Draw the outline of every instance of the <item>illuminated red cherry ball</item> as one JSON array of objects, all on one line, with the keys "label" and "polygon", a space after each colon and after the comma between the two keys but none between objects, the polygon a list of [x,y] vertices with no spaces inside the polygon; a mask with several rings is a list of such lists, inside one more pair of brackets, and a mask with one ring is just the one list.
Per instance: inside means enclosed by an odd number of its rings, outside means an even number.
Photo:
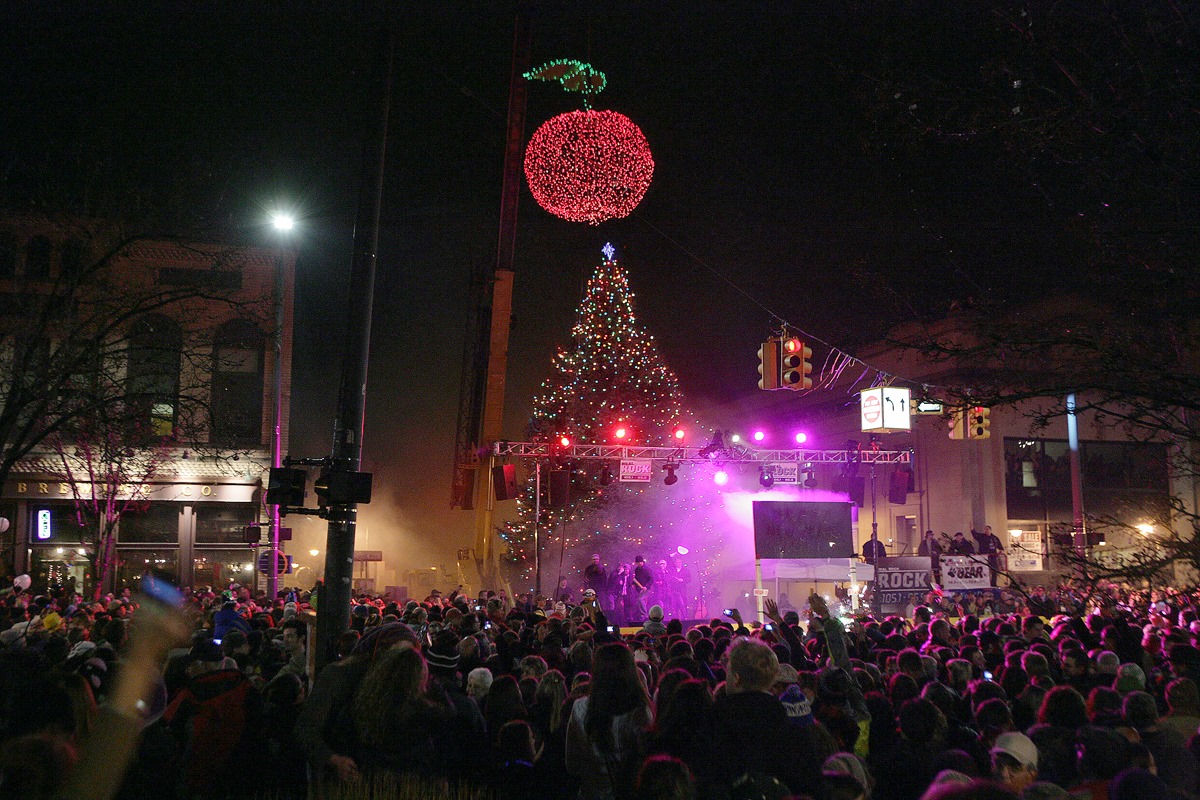
[{"label": "illuminated red cherry ball", "polygon": [[531,137],[526,151],[525,172],[532,195],[545,210],[565,220],[595,224],[608,219],[628,216],[640,202],[652,179],[654,163],[647,141],[640,128],[627,117],[617,112],[586,110],[561,114],[545,122]]}]

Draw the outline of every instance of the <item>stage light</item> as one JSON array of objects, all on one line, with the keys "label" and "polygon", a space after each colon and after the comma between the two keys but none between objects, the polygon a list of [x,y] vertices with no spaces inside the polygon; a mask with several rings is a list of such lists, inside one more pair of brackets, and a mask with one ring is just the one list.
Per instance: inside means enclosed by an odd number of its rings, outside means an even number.
[{"label": "stage light", "polygon": [[680,555],[686,555],[690,552],[688,548],[681,545],[676,548],[676,552]]},{"label": "stage light", "polygon": [[567,436],[560,436],[559,443],[563,448],[570,447],[571,443],[571,439]]},{"label": "stage light", "polygon": [[754,432],[753,436],[754,442],[763,442],[766,436],[764,431],[759,430]]},{"label": "stage light", "polygon": [[685,437],[685,431],[681,428],[677,428],[674,432],[675,439],[679,441],[683,441]]},{"label": "stage light", "polygon": [[714,482],[719,486],[723,486],[727,484],[729,479],[728,473],[725,470],[721,469],[714,474]]},{"label": "stage light", "polygon": [[731,442],[735,444],[740,443],[740,439],[741,439],[740,435],[735,433],[731,437]]},{"label": "stage light", "polygon": [[760,472],[759,482],[762,487],[769,488],[773,485],[774,479],[772,471],[769,468],[763,467]]},{"label": "stage light", "polygon": [[723,436],[719,430],[714,435],[710,443],[701,449],[698,453],[699,457],[712,459],[721,455],[724,451],[724,445]]},{"label": "stage light", "polygon": [[624,426],[620,426],[615,429],[614,435],[616,439],[621,440],[625,439],[627,435],[627,430]]},{"label": "stage light", "polygon": [[667,463],[662,466],[663,470],[667,472],[667,474],[663,481],[665,485],[673,485],[678,482],[678,477],[675,473],[679,466],[678,464],[672,463]]},{"label": "stage light", "polygon": [[806,433],[802,432],[798,432],[795,436],[795,440],[798,444],[802,444],[806,443],[808,438]]},{"label": "stage light", "polygon": [[802,471],[801,478],[803,484],[805,488],[815,488],[817,485],[816,471],[810,462],[806,462]]}]

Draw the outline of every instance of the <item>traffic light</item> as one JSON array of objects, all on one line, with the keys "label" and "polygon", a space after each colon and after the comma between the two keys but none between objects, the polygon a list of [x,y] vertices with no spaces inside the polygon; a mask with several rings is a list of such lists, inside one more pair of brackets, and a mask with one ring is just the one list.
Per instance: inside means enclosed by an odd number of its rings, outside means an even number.
[{"label": "traffic light", "polygon": [[960,440],[966,438],[965,431],[965,415],[966,409],[962,408],[958,408],[951,411],[946,419],[949,430],[949,438],[953,440]]},{"label": "traffic light", "polygon": [[968,409],[969,416],[967,430],[968,438],[973,439],[986,439],[990,437],[990,409],[986,407],[975,406]]},{"label": "traffic light", "polygon": [[265,502],[270,505],[279,505],[285,507],[303,507],[306,491],[307,472],[302,469],[286,468],[270,468]]},{"label": "traffic light", "polygon": [[812,387],[812,381],[809,376],[812,371],[812,365],[809,360],[812,355],[812,350],[803,342],[797,338],[790,337],[780,340],[781,362],[780,383],[781,387],[797,390],[808,389]]},{"label": "traffic light", "polygon": [[354,504],[369,504],[371,500],[373,477],[371,473],[328,470],[323,471],[314,483],[314,490],[322,506]]},{"label": "traffic light", "polygon": [[760,363],[758,369],[760,376],[758,387],[764,390],[772,390],[780,388],[781,365],[780,356],[780,339],[772,338],[762,344],[758,352]]}]

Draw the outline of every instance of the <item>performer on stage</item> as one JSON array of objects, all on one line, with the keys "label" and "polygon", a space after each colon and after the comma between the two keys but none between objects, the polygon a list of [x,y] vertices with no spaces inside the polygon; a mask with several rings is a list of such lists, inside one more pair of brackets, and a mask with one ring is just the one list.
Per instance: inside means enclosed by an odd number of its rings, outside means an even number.
[{"label": "performer on stage", "polygon": [[674,553],[673,558],[673,570],[669,572],[672,588],[672,613],[679,619],[689,619],[691,574],[689,569],[685,566],[679,553]]},{"label": "performer on stage", "polygon": [[639,555],[635,558],[632,577],[630,583],[636,592],[636,621],[630,620],[631,624],[639,624],[647,619],[647,607],[645,601],[646,594],[650,592],[655,582],[655,576],[647,565],[643,556]]},{"label": "performer on stage", "polygon": [[584,590],[590,589],[595,592],[598,606],[606,612],[611,606],[611,602],[608,596],[608,575],[603,565],[599,554],[593,554],[590,562],[583,571],[584,583]]},{"label": "performer on stage", "polygon": [[[622,564],[610,574],[607,584],[607,596],[611,605],[604,612],[614,626],[621,627],[627,624],[627,605],[631,582],[631,571],[628,564]],[[632,610],[636,611],[636,602]]]}]

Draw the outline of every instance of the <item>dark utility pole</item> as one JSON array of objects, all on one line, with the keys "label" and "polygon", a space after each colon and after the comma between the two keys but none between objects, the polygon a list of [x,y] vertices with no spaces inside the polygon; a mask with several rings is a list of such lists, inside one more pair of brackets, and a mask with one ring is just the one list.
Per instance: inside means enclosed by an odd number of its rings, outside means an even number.
[{"label": "dark utility pole", "polygon": [[[352,264],[348,287],[349,296],[345,322],[345,343],[331,457],[327,473],[331,485],[345,484],[359,470],[361,462],[375,271],[393,70],[394,26],[390,20],[385,20],[375,67],[380,92],[376,127],[367,130],[364,143],[360,193],[355,225]],[[318,670],[331,659],[337,638],[349,627],[357,511],[356,502],[336,502],[330,504],[324,588],[319,592],[316,633],[316,651]]]}]

